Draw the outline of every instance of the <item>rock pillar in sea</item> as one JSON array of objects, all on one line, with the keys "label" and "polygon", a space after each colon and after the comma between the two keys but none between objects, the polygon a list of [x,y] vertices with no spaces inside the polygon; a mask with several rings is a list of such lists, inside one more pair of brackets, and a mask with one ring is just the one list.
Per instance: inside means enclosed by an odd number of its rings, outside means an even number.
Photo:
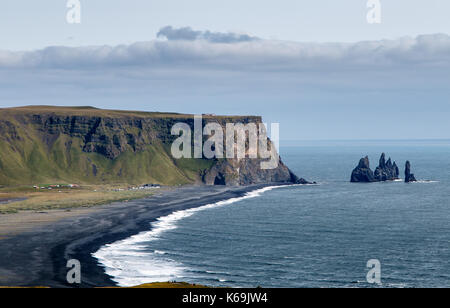
[{"label": "rock pillar in sea", "polygon": [[407,183],[411,182],[415,182],[417,181],[414,175],[414,174],[411,173],[411,165],[409,161],[406,162],[405,171],[405,182]]},{"label": "rock pillar in sea", "polygon": [[370,168],[370,164],[368,156],[364,157],[366,158],[361,158],[361,159],[358,165],[353,171],[351,177],[351,182],[355,183],[362,182],[375,182],[376,180],[373,172]]},{"label": "rock pillar in sea", "polygon": [[376,169],[374,175],[376,181],[390,181],[395,180],[399,178],[399,169],[395,162],[393,164],[391,159],[390,157],[386,163],[385,153],[382,153],[381,157],[380,158],[379,165]]}]

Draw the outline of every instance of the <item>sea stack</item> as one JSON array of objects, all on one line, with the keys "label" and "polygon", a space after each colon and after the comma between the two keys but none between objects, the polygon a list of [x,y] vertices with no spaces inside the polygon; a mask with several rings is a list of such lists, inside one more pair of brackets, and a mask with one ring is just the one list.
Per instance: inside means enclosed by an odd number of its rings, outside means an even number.
[{"label": "sea stack", "polygon": [[377,181],[391,181],[395,180],[399,178],[399,169],[395,162],[393,164],[391,159],[390,157],[386,163],[385,153],[382,153],[382,154],[379,161],[379,165],[376,169],[374,175],[374,176]]},{"label": "sea stack", "polygon": [[358,165],[353,171],[351,177],[351,182],[355,183],[362,182],[376,182],[373,171],[370,168],[370,164],[368,156],[364,157],[366,158],[361,158],[361,159]]},{"label": "sea stack", "polygon": [[405,182],[408,183],[413,182],[417,182],[416,178],[415,178],[414,174],[411,173],[411,165],[409,161],[406,162],[405,171]]},{"label": "sea stack", "polygon": [[351,178],[351,182],[357,183],[360,182],[366,183],[371,182],[378,182],[391,181],[395,180],[399,178],[399,169],[395,162],[392,162],[390,157],[386,162],[386,156],[383,152],[379,160],[379,164],[374,173],[370,168],[369,158],[367,156],[361,159],[358,166],[353,170]]}]

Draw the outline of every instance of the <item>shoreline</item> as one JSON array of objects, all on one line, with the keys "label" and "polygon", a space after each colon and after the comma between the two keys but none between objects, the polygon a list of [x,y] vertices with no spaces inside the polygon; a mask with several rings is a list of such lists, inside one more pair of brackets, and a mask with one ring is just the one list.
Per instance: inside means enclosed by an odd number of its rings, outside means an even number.
[{"label": "shoreline", "polygon": [[[38,286],[61,287],[105,287],[118,285],[106,273],[104,268],[92,254],[98,251],[102,246],[126,239],[141,232],[151,230],[151,223],[162,217],[177,211],[190,209],[238,197],[243,197],[246,193],[266,187],[284,185],[279,183],[269,183],[256,185],[232,187],[224,186],[185,186],[165,191],[148,198],[106,205],[73,212],[58,220],[35,226],[29,230],[4,238],[0,238],[0,252],[2,256],[0,263],[0,286]],[[71,259],[78,259],[81,264],[82,283],[78,285],[71,285],[66,282],[67,271],[66,262]]]},{"label": "shoreline", "polygon": [[[150,228],[132,236],[127,238],[102,247],[99,250],[92,254],[104,268],[107,275],[111,276],[113,281],[121,287],[131,287],[144,284],[171,281],[184,281],[183,278],[175,277],[176,275],[168,269],[163,274],[159,273],[157,278],[150,273],[147,266],[144,273],[138,274],[142,269],[140,266],[136,267],[133,263],[128,265],[129,259],[122,255],[130,250],[134,250],[135,245],[140,246],[142,242],[150,241],[153,239],[157,239],[165,232],[175,227],[178,222],[198,212],[219,207],[225,207],[244,200],[260,197],[264,192],[287,186],[274,185],[270,185],[262,188],[253,189],[240,196],[227,199],[213,203],[210,203],[196,207],[176,211],[164,216],[158,217],[156,221],[152,222]],[[151,259],[146,259],[145,262],[152,263]],[[130,270],[134,273],[131,275],[127,274]],[[118,271],[123,273],[117,275]]]}]

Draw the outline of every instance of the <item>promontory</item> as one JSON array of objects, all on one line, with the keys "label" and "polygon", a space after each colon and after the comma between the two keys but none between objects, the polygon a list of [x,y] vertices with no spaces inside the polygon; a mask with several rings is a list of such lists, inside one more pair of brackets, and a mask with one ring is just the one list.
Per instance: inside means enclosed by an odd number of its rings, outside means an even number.
[{"label": "promontory", "polygon": [[[123,183],[154,183],[166,185],[195,184],[218,185],[243,185],[265,183],[308,183],[292,173],[280,158],[276,168],[264,170],[259,168],[262,158],[227,159],[223,158],[174,159],[171,154],[171,145],[177,136],[171,135],[171,129],[175,123],[182,122],[193,128],[194,122],[193,116],[189,114],[103,110],[91,107],[69,107],[34,106],[26,107],[0,109],[0,185],[31,185],[37,183],[67,183],[90,184]],[[203,124],[214,122],[224,127],[226,123],[262,123],[261,116],[227,116],[203,115]]]}]

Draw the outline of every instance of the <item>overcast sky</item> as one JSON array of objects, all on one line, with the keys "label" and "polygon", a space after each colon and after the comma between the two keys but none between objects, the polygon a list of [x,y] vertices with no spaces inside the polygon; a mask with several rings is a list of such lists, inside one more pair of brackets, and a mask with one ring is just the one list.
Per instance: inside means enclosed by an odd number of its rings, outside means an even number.
[{"label": "overcast sky", "polygon": [[227,114],[261,114],[266,122],[280,122],[281,139],[401,139],[450,138],[450,36],[450,1],[382,0],[382,23],[369,25],[366,20],[366,0],[267,1],[257,0],[236,1],[188,0],[145,1],[81,0],[82,24],[66,24],[66,1],[43,0],[33,1],[14,0],[0,6],[0,107],[37,104],[74,105],[90,105],[104,108]]}]

